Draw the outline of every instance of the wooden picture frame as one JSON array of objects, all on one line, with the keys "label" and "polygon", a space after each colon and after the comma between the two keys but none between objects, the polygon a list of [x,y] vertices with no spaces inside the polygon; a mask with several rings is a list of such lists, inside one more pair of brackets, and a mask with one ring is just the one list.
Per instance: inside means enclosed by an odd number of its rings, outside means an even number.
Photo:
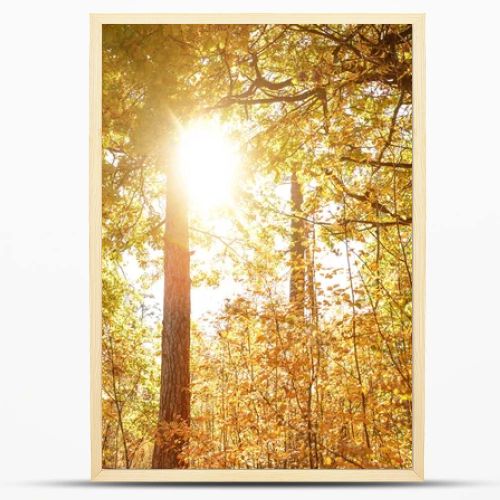
[{"label": "wooden picture frame", "polygon": [[[91,479],[96,481],[203,482],[329,482],[422,481],[424,477],[424,331],[425,305],[425,83],[424,14],[91,14],[90,19],[90,244],[91,385]],[[413,383],[412,387],[413,403],[413,468],[408,470],[372,469],[341,470],[337,469],[252,470],[214,469],[193,470],[187,469],[127,470],[103,469],[101,454],[101,175],[101,74],[102,25],[108,24],[241,24],[262,23],[307,23],[376,24],[408,23],[413,25],[413,217]]]}]

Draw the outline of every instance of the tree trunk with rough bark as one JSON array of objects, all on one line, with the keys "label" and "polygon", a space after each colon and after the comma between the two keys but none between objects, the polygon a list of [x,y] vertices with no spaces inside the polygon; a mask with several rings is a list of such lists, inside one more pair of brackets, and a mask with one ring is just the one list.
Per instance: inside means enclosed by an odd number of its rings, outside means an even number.
[{"label": "tree trunk with rough bark", "polygon": [[293,165],[291,175],[291,207],[292,211],[291,226],[290,266],[291,270],[290,279],[289,300],[293,311],[297,316],[302,317],[304,313],[304,308],[305,266],[304,221],[302,218],[302,209],[303,197],[300,184],[297,178],[296,169]]},{"label": "tree trunk with rough bark", "polygon": [[171,165],[168,172],[167,185],[167,200],[164,247],[164,295],[162,341],[160,403],[158,433],[153,454],[153,469],[187,468],[187,462],[178,457],[187,441],[186,432],[189,427],[190,415],[190,264],[187,207],[187,193],[179,173],[175,167]]}]

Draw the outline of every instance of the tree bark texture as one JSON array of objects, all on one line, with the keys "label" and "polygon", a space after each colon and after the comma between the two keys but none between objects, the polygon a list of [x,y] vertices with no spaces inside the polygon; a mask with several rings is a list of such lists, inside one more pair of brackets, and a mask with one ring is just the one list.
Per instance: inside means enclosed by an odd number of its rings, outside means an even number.
[{"label": "tree bark texture", "polygon": [[[167,201],[164,246],[164,294],[162,340],[160,401],[158,434],[153,453],[153,469],[187,468],[188,463],[178,457],[187,441],[186,432],[189,426],[190,418],[190,266],[186,188],[176,167],[170,166],[167,179]],[[167,439],[165,429],[171,429]]]},{"label": "tree bark texture", "polygon": [[301,187],[296,174],[296,166],[293,165],[291,175],[291,191],[290,195],[292,212],[291,225],[290,269],[291,268],[290,280],[289,299],[293,312],[299,316],[303,316],[304,312],[304,306],[305,266],[304,221],[301,217],[303,198]]}]

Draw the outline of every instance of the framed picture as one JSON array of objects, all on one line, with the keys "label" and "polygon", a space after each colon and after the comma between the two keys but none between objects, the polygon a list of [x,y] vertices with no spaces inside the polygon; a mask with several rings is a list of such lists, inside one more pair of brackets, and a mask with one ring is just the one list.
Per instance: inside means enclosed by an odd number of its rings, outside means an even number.
[{"label": "framed picture", "polygon": [[423,14],[96,14],[91,16],[90,225],[92,479],[100,481],[309,481],[421,481],[423,477],[425,224],[424,21]]}]

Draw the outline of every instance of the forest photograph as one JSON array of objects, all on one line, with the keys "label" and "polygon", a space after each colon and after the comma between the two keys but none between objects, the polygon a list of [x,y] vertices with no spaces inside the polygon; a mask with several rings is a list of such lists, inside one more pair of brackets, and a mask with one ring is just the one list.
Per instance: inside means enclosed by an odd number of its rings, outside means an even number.
[{"label": "forest photograph", "polygon": [[102,176],[101,279],[102,283],[101,380],[101,444],[103,469],[409,469],[413,468],[412,343],[413,287],[412,24],[104,24],[102,28]]}]

